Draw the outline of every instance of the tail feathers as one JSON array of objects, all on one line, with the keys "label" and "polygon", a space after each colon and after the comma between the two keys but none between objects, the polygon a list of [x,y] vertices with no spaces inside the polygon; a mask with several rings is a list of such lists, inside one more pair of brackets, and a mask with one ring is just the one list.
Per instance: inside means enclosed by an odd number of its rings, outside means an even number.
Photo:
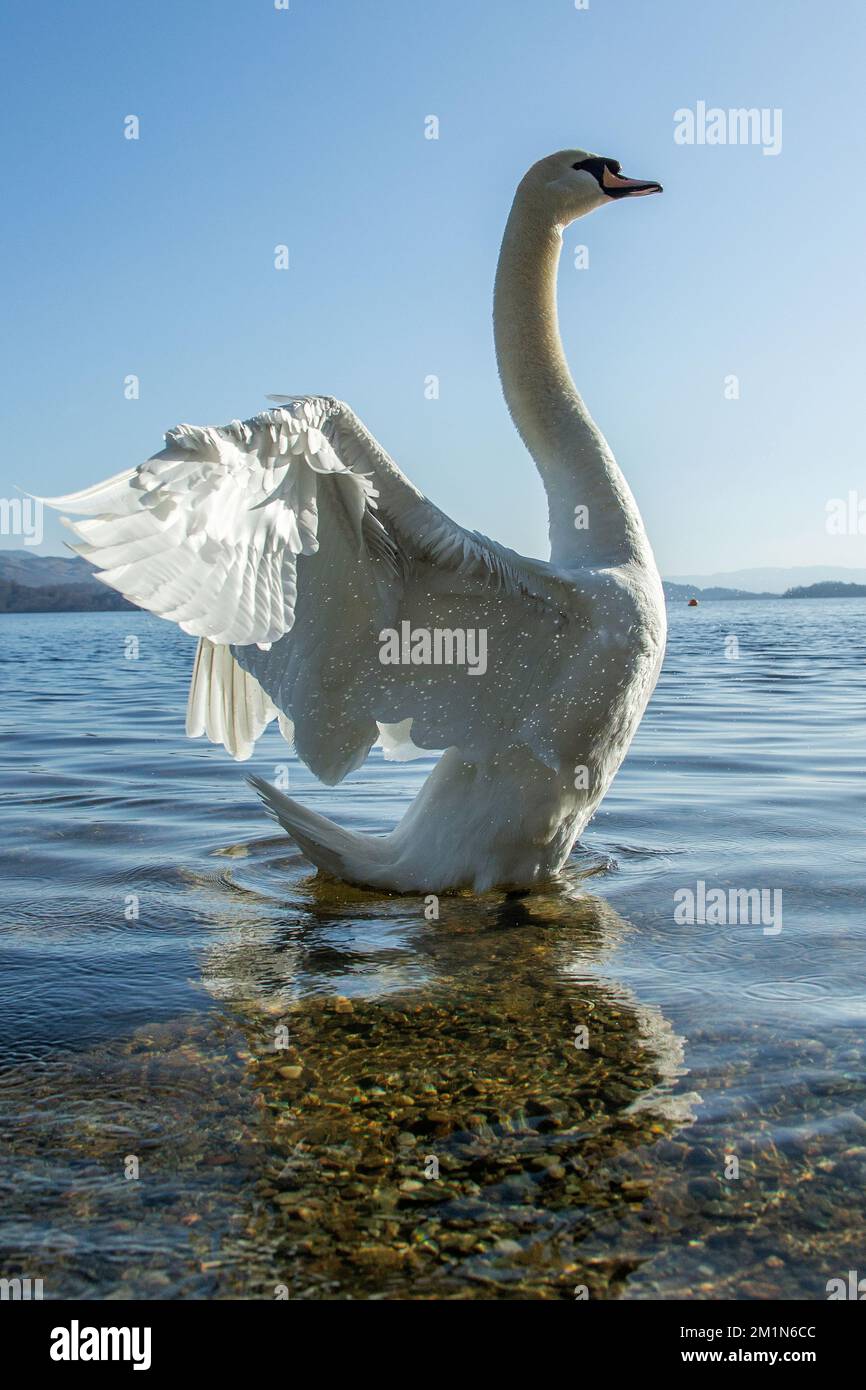
[{"label": "tail feathers", "polygon": [[259,777],[251,776],[247,779],[259,794],[269,812],[296,842],[308,858],[320,869],[337,878],[361,884],[381,884],[386,866],[387,849],[385,840],[347,831],[288,797]]}]

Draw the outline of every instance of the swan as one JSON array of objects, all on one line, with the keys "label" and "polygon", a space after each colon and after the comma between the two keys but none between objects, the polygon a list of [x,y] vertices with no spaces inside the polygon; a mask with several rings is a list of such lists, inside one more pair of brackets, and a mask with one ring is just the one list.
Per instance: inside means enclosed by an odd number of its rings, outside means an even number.
[{"label": "swan", "polygon": [[520,182],[506,226],[494,285],[494,339],[501,384],[510,414],[542,478],[549,504],[550,561],[527,558],[455,523],[414,486],[346,404],[330,396],[270,396],[274,408],[222,427],[180,425],[165,434],[166,447],[144,463],[79,493],[43,500],[84,520],[63,519],[80,540],[74,549],[97,567],[101,581],[198,638],[187,711],[187,733],[221,743],[236,760],[249,758],[257,738],[273,719],[318,780],[333,786],[362,764],[377,741],[390,759],[444,750],[398,826],[388,835],[370,836],[341,828],[259,778],[250,778],[270,812],[319,870],[351,883],[400,892],[527,887],[555,877],[605,793],[629,746],[657,680],[667,633],[660,575],[634,497],[570,376],[557,328],[556,281],[564,227],[601,206],[662,191],[658,183],[625,178],[617,160],[569,149],[537,161]]}]

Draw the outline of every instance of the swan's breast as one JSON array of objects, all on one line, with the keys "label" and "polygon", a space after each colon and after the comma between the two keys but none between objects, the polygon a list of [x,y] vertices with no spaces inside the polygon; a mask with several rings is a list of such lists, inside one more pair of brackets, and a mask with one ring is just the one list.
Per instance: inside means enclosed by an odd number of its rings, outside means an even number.
[{"label": "swan's breast", "polygon": [[664,600],[659,578],[641,571],[636,574],[618,569],[582,575],[576,590],[583,612],[583,624],[575,629],[578,635],[562,666],[559,698],[568,708],[569,739],[575,745],[600,744],[626,746],[635,730],[655,684],[663,655],[666,633]]}]

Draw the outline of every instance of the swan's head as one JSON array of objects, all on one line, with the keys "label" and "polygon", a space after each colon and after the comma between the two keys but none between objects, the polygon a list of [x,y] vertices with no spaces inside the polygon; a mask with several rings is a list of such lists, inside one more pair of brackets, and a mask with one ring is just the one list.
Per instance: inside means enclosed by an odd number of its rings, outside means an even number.
[{"label": "swan's head", "polygon": [[661,192],[663,187],[657,182],[628,178],[621,173],[621,165],[616,159],[592,154],[576,149],[558,152],[541,160],[530,169],[521,184],[521,192],[542,208],[554,224],[562,227],[609,202]]}]

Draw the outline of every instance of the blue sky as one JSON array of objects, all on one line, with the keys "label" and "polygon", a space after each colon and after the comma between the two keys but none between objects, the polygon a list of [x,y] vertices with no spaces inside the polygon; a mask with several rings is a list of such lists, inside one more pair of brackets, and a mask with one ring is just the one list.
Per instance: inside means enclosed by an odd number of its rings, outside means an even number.
[{"label": "blue sky", "polygon": [[[865,9],[853,0],[728,0],[595,0],[582,12],[569,0],[293,0],[287,13],[268,0],[156,0],[130,5],[91,0],[85,5],[7,6],[3,21],[4,190],[1,497],[20,485],[47,494],[75,489],[145,459],[179,420],[218,423],[259,410],[266,392],[326,392],[348,400],[412,479],[458,520],[532,554],[547,553],[542,487],[509,421],[495,375],[490,312],[496,253],[516,182],[538,156],[574,145],[619,157],[627,173],[664,182],[664,197],[609,206],[568,230],[560,282],[561,329],[575,378],[637,494],[663,573],[706,572],[758,564],[864,564],[866,539],[826,533],[826,501],[866,487],[863,434],[866,129],[862,111]],[[696,106],[782,108],[784,142],[777,158],[754,146],[677,146],[673,112]],[[60,552],[64,533],[52,520],[43,549]],[[291,269],[274,270],[276,244],[290,246]],[[140,140],[123,139],[126,115],[140,117]],[[590,269],[573,268],[576,244],[589,245]],[[425,116],[440,118],[440,140],[424,140]],[[440,400],[425,400],[425,377],[440,376]],[[124,378],[140,377],[140,399],[124,399]],[[739,377],[740,399],[725,400],[725,377]]]}]

